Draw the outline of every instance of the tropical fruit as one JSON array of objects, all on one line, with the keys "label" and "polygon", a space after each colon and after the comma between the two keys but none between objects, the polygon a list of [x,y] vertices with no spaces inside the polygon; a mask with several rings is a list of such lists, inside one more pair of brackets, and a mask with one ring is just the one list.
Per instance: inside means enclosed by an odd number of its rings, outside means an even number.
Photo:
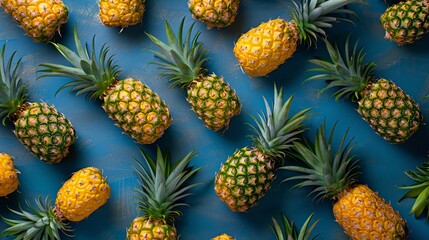
[{"label": "tropical fruit", "polygon": [[0,153],[0,197],[3,197],[8,195],[12,193],[17,190],[19,183],[18,177],[17,175],[19,172],[14,166],[13,158],[9,155],[8,154],[3,152],[4,153]]},{"label": "tropical fruit", "polygon": [[176,36],[168,22],[165,22],[165,27],[168,43],[164,43],[152,35],[147,34],[152,41],[159,49],[159,51],[152,51],[157,57],[163,60],[163,62],[155,62],[161,70],[166,71],[161,76],[167,76],[174,86],[178,86],[187,91],[187,100],[190,104],[192,109],[208,128],[215,131],[228,128],[231,118],[237,115],[241,112],[241,105],[236,93],[222,77],[218,76],[214,73],[207,75],[208,70],[204,68],[203,64],[208,60],[205,56],[207,49],[203,49],[202,44],[198,39],[200,32],[192,36],[192,30],[195,22],[189,27],[184,40],[182,36],[185,18],[183,18]]},{"label": "tropical fruit", "polygon": [[218,236],[217,236],[211,240],[234,240],[234,238],[226,234],[222,234]]},{"label": "tropical fruit", "polygon": [[100,0],[99,5],[99,15],[101,22],[104,26],[111,27],[119,27],[123,28],[138,24],[142,21],[145,9],[146,4],[146,0]]},{"label": "tropical fruit", "polygon": [[240,0],[213,0],[215,1],[207,0],[189,0],[188,7],[192,15],[192,17],[199,21],[206,23],[208,28],[214,28],[212,27],[221,28],[226,27],[230,25],[234,22],[237,15],[240,2]]},{"label": "tropical fruit", "polygon": [[92,44],[92,49],[89,54],[87,47],[83,48],[75,27],[74,36],[77,54],[62,44],[53,43],[57,50],[70,62],[71,66],[49,63],[40,64],[41,68],[37,71],[42,73],[42,77],[60,76],[74,79],[61,87],[58,91],[68,87],[80,94],[89,94],[91,98],[99,98],[103,102],[102,106],[110,118],[127,134],[136,140],[139,144],[151,144],[161,137],[172,122],[169,109],[163,100],[147,86],[138,80],[133,78],[117,79],[120,71],[118,66],[113,63],[114,60],[112,56],[108,57],[108,49],[104,44],[97,56],[95,46],[95,38]]},{"label": "tropical fruit", "polygon": [[293,222],[288,219],[282,212],[281,214],[281,226],[280,224],[274,217],[272,218],[273,224],[269,227],[274,231],[277,240],[306,240],[315,239],[316,237],[311,238],[312,233],[319,220],[317,220],[311,225],[309,225],[312,219],[313,215],[312,213],[309,217],[308,217],[299,231],[297,229]]}]

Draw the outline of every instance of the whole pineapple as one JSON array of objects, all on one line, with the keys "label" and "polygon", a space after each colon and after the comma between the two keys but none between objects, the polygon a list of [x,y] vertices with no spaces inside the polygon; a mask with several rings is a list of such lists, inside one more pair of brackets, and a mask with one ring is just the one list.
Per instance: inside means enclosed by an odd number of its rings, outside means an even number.
[{"label": "whole pineapple", "polygon": [[220,235],[219,235],[212,239],[213,240],[234,240],[234,238],[226,234],[222,234]]},{"label": "whole pineapple", "polygon": [[136,189],[138,196],[138,207],[140,211],[144,212],[144,215],[134,219],[127,231],[127,240],[177,240],[179,235],[174,225],[174,218],[183,214],[174,208],[178,206],[188,205],[181,200],[189,194],[185,192],[200,183],[190,184],[185,184],[189,179],[199,171],[199,168],[193,169],[189,164],[196,153],[192,151],[182,158],[173,164],[172,163],[167,153],[163,153],[158,147],[157,151],[156,162],[146,153],[142,151],[145,166],[136,160],[138,166],[135,170],[139,178],[139,183],[140,187]]},{"label": "whole pineapple", "polygon": [[403,1],[391,6],[381,15],[380,20],[382,25],[386,32],[384,37],[393,41],[399,45],[409,44],[423,37],[423,35],[429,31],[429,0],[410,0],[406,1]]},{"label": "whole pineapple", "polygon": [[15,128],[14,133],[23,144],[36,156],[40,159],[48,163],[57,163],[67,156],[69,147],[76,141],[75,131],[69,120],[62,114],[57,111],[54,107],[43,102],[28,102],[28,88],[19,75],[20,58],[15,64],[14,61],[15,51],[6,62],[4,57],[6,45],[3,45],[0,51],[0,117],[3,117],[3,125],[8,117],[13,123]]},{"label": "whole pineapple", "polygon": [[111,27],[119,27],[123,28],[138,24],[142,21],[145,9],[146,4],[146,0],[118,0],[120,1],[112,0],[100,0],[99,5],[99,15],[101,22],[104,26]]},{"label": "whole pineapple", "polygon": [[335,125],[327,138],[325,132],[325,122],[317,130],[314,143],[303,144],[298,142],[294,143],[297,158],[305,164],[304,166],[286,166],[279,168],[293,171],[299,173],[299,175],[290,177],[285,180],[296,180],[301,181],[294,186],[299,187],[310,186],[314,187],[312,193],[316,194],[316,197],[330,199],[334,201],[333,210],[334,217],[350,238],[354,240],[369,239],[406,239],[407,235],[407,224],[401,217],[398,212],[393,209],[391,205],[384,200],[375,192],[365,185],[357,183],[358,167],[355,156],[351,154],[354,144],[350,141],[346,143],[347,131],[343,136],[337,150],[334,150],[333,141]]},{"label": "whole pineapple", "polygon": [[199,32],[192,36],[192,30],[195,22],[190,26],[184,39],[182,39],[183,34],[184,18],[182,18],[177,37],[166,20],[165,25],[168,44],[147,33],[149,37],[159,49],[159,52],[152,51],[156,56],[165,62],[154,62],[162,69],[166,71],[162,76],[168,76],[173,86],[178,85],[183,89],[187,89],[187,100],[190,104],[193,110],[209,129],[216,131],[228,127],[231,118],[240,113],[241,109],[241,105],[236,93],[225,81],[222,77],[218,76],[214,73],[207,75],[207,70],[202,66],[207,60],[205,56],[207,50],[202,48],[202,43],[198,43]]},{"label": "whole pineapple", "polygon": [[333,27],[331,23],[343,18],[335,16],[339,13],[345,13],[351,15],[355,15],[352,11],[343,7],[351,3],[364,3],[364,0],[301,0],[299,4],[294,1],[291,9],[290,9],[292,21],[288,22],[279,18],[265,22],[243,34],[237,41],[234,47],[233,51],[243,71],[251,77],[266,76],[277,68],[293,55],[296,50],[299,43],[305,43],[309,45],[316,41],[319,36],[325,36],[326,34],[323,28]]},{"label": "whole pineapple", "polygon": [[298,135],[304,131],[301,127],[303,126],[303,121],[310,116],[309,109],[305,109],[291,116],[289,116],[293,95],[284,102],[282,88],[278,92],[276,87],[274,87],[274,98],[273,105],[271,108],[264,97],[266,112],[259,115],[259,120],[255,117],[256,127],[253,128],[255,135],[251,137],[253,141],[253,147],[244,147],[235,151],[232,156],[229,157],[216,174],[214,184],[215,191],[218,196],[232,211],[243,212],[248,210],[255,205],[259,199],[265,195],[275,177],[276,164],[278,159],[284,157],[294,141],[298,140]]},{"label": "whole pineapple", "polygon": [[330,88],[339,88],[334,94],[337,99],[344,97],[351,97],[355,100],[358,100],[358,112],[369,125],[380,135],[386,140],[392,143],[403,143],[415,133],[423,122],[423,118],[418,105],[415,101],[394,83],[383,78],[377,79],[373,76],[375,65],[374,61],[363,65],[363,59],[364,55],[363,50],[357,51],[357,41],[351,54],[349,51],[349,38],[347,38],[345,45],[345,51],[343,56],[337,46],[333,46],[325,39],[326,46],[331,59],[330,61],[317,59],[309,60],[314,64],[320,66],[309,70],[321,73],[306,80],[325,80],[329,83],[320,91],[321,93]]},{"label": "whole pineapple", "polygon": [[299,233],[297,229],[293,222],[291,222],[282,212],[281,215],[281,226],[279,223],[274,217],[272,218],[273,224],[270,228],[274,231],[277,240],[303,240],[316,239],[317,236],[312,238],[311,239],[311,235],[313,231],[319,220],[317,220],[311,225],[309,225],[312,219],[313,215],[312,213],[309,217],[308,217],[299,231]]},{"label": "whole pineapple", "polygon": [[68,21],[68,9],[62,0],[22,0],[18,1],[14,0],[0,0],[0,4],[9,15],[17,22],[20,27],[24,29],[25,33],[37,42],[48,42],[54,37],[57,32],[60,33],[60,27]]},{"label": "whole pineapple", "polygon": [[70,87],[79,94],[85,93],[89,93],[91,98],[100,98],[103,102],[103,108],[111,119],[127,134],[133,138],[139,143],[144,144],[151,144],[161,137],[167,128],[171,125],[172,121],[170,114],[170,110],[157,94],[153,92],[150,88],[138,80],[133,78],[128,78],[120,80],[117,79],[119,72],[118,65],[113,64],[113,57],[107,57],[109,49],[103,45],[97,57],[94,40],[92,43],[92,51],[88,54],[88,46],[83,49],[76,28],[74,34],[77,54],[65,46],[60,44],[53,43],[57,50],[73,65],[72,67],[50,63],[46,63],[39,65],[43,68],[38,71],[44,74],[40,77],[62,76],[69,77],[74,80],[63,85],[59,90]]},{"label": "whole pineapple", "polygon": [[221,28],[226,27],[232,24],[235,20],[239,8],[240,0],[189,0],[188,7],[191,13],[193,18],[199,21],[206,23],[208,28],[214,28],[212,27]]},{"label": "whole pineapple", "polygon": [[8,195],[16,191],[18,187],[19,183],[18,177],[17,175],[19,172],[14,166],[13,158],[9,155],[8,154],[3,152],[4,153],[0,153],[0,197],[3,197]]},{"label": "whole pineapple", "polygon": [[4,222],[10,226],[2,232],[2,236],[13,236],[17,239],[48,240],[61,240],[59,230],[68,236],[73,232],[67,221],[77,222],[86,218],[92,213],[105,204],[110,196],[110,187],[99,169],[92,167],[86,167],[74,173],[71,178],[64,183],[58,192],[54,207],[47,197],[44,202],[40,197],[36,199],[36,204],[37,208],[33,207],[29,202],[26,202],[30,211],[26,211],[20,208],[20,211],[10,210],[19,216],[20,219],[13,219],[3,218]]}]

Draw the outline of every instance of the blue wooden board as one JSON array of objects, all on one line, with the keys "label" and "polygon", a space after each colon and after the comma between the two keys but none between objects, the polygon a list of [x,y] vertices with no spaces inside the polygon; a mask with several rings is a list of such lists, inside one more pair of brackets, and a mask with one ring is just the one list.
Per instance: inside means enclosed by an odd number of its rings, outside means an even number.
[{"label": "blue wooden board", "polygon": [[[182,157],[192,150],[199,152],[192,163],[203,167],[200,172],[192,181],[205,183],[192,191],[193,195],[185,199],[190,206],[181,208],[184,214],[175,221],[181,239],[188,240],[210,239],[218,234],[226,232],[240,240],[276,239],[269,226],[272,217],[278,218],[280,211],[284,213],[300,227],[308,215],[314,212],[314,219],[321,219],[314,231],[320,240],[349,239],[334,220],[331,201],[316,201],[307,196],[311,189],[291,189],[293,182],[281,183],[291,173],[280,171],[269,192],[256,207],[245,213],[233,213],[218,198],[213,189],[213,179],[220,166],[236,149],[251,145],[251,141],[247,136],[252,133],[247,123],[253,123],[251,116],[263,111],[262,95],[272,102],[274,83],[282,87],[286,96],[294,95],[292,113],[311,106],[317,114],[307,121],[308,130],[306,136],[313,138],[316,128],[326,119],[328,128],[338,121],[335,142],[339,141],[346,129],[357,144],[354,150],[360,160],[361,172],[360,181],[367,184],[393,205],[406,220],[410,230],[410,239],[425,239],[429,225],[424,216],[418,219],[408,213],[414,201],[410,199],[397,203],[405,191],[397,187],[413,183],[404,173],[427,161],[429,129],[425,125],[405,144],[393,145],[380,138],[356,112],[356,104],[347,100],[334,101],[329,92],[318,96],[318,90],[325,85],[322,81],[303,84],[303,80],[312,75],[305,71],[313,66],[307,61],[315,56],[327,57],[322,41],[311,47],[301,45],[292,58],[267,77],[251,78],[242,73],[232,52],[234,44],[241,34],[265,21],[279,17],[290,21],[288,10],[290,0],[246,0],[241,2],[238,16],[234,24],[222,30],[207,30],[205,24],[197,22],[195,28],[201,31],[200,41],[209,49],[207,67],[212,71],[223,76],[237,92],[243,106],[242,113],[231,121],[230,128],[223,134],[207,129],[191,110],[185,99],[185,93],[177,88],[171,88],[165,79],[158,76],[160,72],[147,63],[156,60],[152,54],[144,49],[156,49],[144,32],[150,33],[166,41],[163,22],[167,19],[176,30],[183,16],[187,27],[193,22],[185,0],[175,1],[168,0],[148,1],[142,24],[120,31],[116,28],[108,28],[101,25],[98,16],[98,5],[96,1],[80,1],[64,0],[69,8],[69,21],[61,30],[62,37],[57,37],[56,41],[73,48],[73,27],[77,26],[82,40],[90,42],[95,33],[98,48],[105,42],[122,70],[120,78],[133,77],[141,80],[162,97],[170,108],[174,121],[163,137],[151,145],[138,145],[118,128],[102,109],[100,101],[93,101],[66,91],[54,94],[69,78],[45,78],[36,81],[38,64],[46,62],[67,63],[51,44],[33,43],[4,11],[0,9],[0,44],[7,42],[7,56],[14,50],[18,51],[17,56],[23,57],[22,77],[30,86],[30,100],[52,104],[72,122],[76,130],[78,138],[67,158],[59,164],[49,165],[35,158],[18,140],[13,133],[11,124],[0,127],[0,150],[14,156],[16,167],[21,171],[19,191],[0,199],[0,216],[12,217],[7,208],[15,209],[27,199],[31,201],[38,196],[49,197],[53,201],[60,186],[75,171],[86,166],[95,166],[102,169],[112,189],[111,197],[106,205],[81,222],[70,224],[74,228],[75,238],[80,240],[95,239],[112,240],[125,238],[126,230],[133,219],[139,215],[136,206],[134,189],[137,185],[137,178],[133,171],[134,158],[140,159],[139,147],[154,155],[157,145],[170,150],[172,159]],[[334,24],[334,28],[327,31],[330,39],[337,39],[341,43],[350,33],[353,40],[359,39],[367,54],[365,60],[377,62],[376,75],[393,81],[419,102],[424,116],[429,119],[429,102],[421,99],[429,90],[429,73],[428,38],[426,37],[411,45],[401,47],[383,38],[384,32],[379,22],[379,15],[389,6],[382,0],[370,0],[368,6],[354,4],[349,7],[358,14],[360,20],[353,24],[343,22]],[[0,231],[7,226],[0,221]],[[291,163],[287,158],[285,164]]]}]

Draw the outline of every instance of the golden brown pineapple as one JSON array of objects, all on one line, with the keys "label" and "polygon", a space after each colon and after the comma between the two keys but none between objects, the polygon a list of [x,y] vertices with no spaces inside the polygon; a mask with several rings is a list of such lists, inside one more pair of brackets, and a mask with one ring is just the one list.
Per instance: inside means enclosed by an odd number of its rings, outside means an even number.
[{"label": "golden brown pineapple", "polygon": [[145,9],[146,0],[100,0],[99,7],[99,16],[101,21],[103,25],[110,27],[119,27],[123,28],[138,24],[142,21]]},{"label": "golden brown pineapple", "polygon": [[11,156],[6,153],[2,152],[4,153],[0,153],[0,197],[3,197],[8,195],[17,190],[19,184],[18,175],[17,177],[18,170],[15,169],[13,159]]}]

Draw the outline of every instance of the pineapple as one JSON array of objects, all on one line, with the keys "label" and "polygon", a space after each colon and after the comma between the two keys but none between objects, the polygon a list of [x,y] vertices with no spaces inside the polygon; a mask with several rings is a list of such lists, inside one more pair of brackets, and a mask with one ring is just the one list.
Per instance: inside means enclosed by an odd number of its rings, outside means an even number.
[{"label": "pineapple", "polygon": [[156,161],[151,158],[148,154],[141,150],[146,167],[137,161],[138,166],[135,170],[139,178],[139,182],[140,188],[135,189],[138,195],[138,209],[145,214],[134,219],[127,231],[127,240],[175,240],[180,238],[174,225],[174,218],[183,214],[179,211],[174,209],[178,206],[188,205],[180,200],[190,194],[185,192],[199,184],[197,183],[188,185],[184,183],[199,171],[199,168],[193,169],[189,164],[196,153],[192,151],[172,165],[168,154],[164,153],[158,147]]},{"label": "pineapple", "polygon": [[222,234],[218,236],[217,236],[211,240],[234,240],[234,238],[226,234]]},{"label": "pineapple", "polygon": [[279,168],[292,171],[299,173],[299,175],[290,177],[284,180],[296,180],[301,181],[294,187],[299,187],[310,186],[314,187],[313,193],[316,197],[330,199],[334,201],[333,208],[333,213],[336,220],[350,238],[354,240],[369,239],[406,239],[407,235],[407,224],[397,211],[388,203],[366,185],[357,183],[358,169],[357,161],[351,153],[354,145],[351,141],[346,142],[347,132],[343,135],[337,151],[332,145],[334,135],[335,125],[332,129],[328,138],[325,133],[325,122],[317,130],[314,143],[303,144],[298,142],[294,143],[297,158],[302,161],[305,165],[299,166],[286,166]]},{"label": "pineapple", "polygon": [[345,45],[345,54],[342,56],[337,46],[332,46],[326,39],[325,41],[331,60],[327,61],[313,58],[310,62],[320,67],[309,70],[321,73],[306,80],[325,80],[329,83],[320,91],[321,93],[330,88],[339,88],[334,94],[338,100],[341,97],[351,97],[358,102],[358,112],[380,136],[392,143],[403,143],[415,133],[423,122],[423,118],[418,105],[414,100],[395,84],[391,81],[382,78],[377,79],[373,76],[375,65],[374,61],[367,64],[362,63],[364,55],[363,50],[357,51],[357,41],[351,54],[349,51],[349,38],[347,38]]},{"label": "pineapple", "polygon": [[257,126],[252,128],[256,134],[251,137],[253,141],[253,147],[244,147],[235,151],[220,168],[215,177],[214,184],[215,191],[218,196],[232,211],[239,212],[245,212],[255,205],[259,199],[265,195],[275,177],[275,173],[278,163],[276,160],[284,157],[294,141],[298,140],[298,135],[304,131],[301,127],[303,126],[303,121],[310,116],[309,109],[305,109],[291,116],[289,116],[293,95],[284,102],[282,88],[279,92],[274,85],[274,99],[272,108],[264,97],[266,112],[259,115],[259,120],[254,118]]},{"label": "pineapple", "polygon": [[[424,162],[421,167],[417,167],[417,171],[412,171],[410,170],[405,173],[410,178],[416,182],[414,184],[407,186],[403,186],[399,188],[407,191],[399,201],[401,201],[406,198],[416,198],[414,203],[410,211],[410,214],[415,214],[416,217],[418,217],[422,214],[425,209],[428,209],[429,205],[429,194],[428,196],[429,188],[429,162]],[[427,218],[429,218],[429,212],[428,210]]]},{"label": "pineapple", "polygon": [[177,38],[167,21],[165,23],[166,32],[168,43],[167,45],[152,35],[147,34],[149,37],[159,49],[159,52],[151,51],[158,57],[166,62],[155,62],[161,69],[167,71],[161,76],[168,76],[173,86],[178,85],[183,89],[187,89],[187,100],[190,104],[193,110],[209,129],[216,131],[224,128],[227,129],[231,118],[241,112],[241,105],[235,91],[227,84],[223,78],[213,73],[206,76],[207,69],[202,66],[206,59],[205,55],[207,50],[202,48],[202,43],[197,43],[200,32],[197,32],[191,39],[192,31],[195,22],[191,25],[187,32],[185,39],[182,39],[184,23],[184,17],[180,25]]},{"label": "pineapple", "polygon": [[351,10],[342,8],[346,5],[352,3],[364,3],[364,0],[301,0],[301,3],[292,2],[291,15],[292,21],[288,22],[280,18],[261,23],[260,25],[250,30],[241,36],[236,43],[233,50],[234,54],[238,60],[238,62],[244,72],[252,77],[266,76],[277,68],[293,55],[297,48],[297,45],[304,42],[311,46],[313,42],[315,42],[319,36],[326,36],[326,32],[322,29],[332,27],[331,23],[343,18],[335,16],[339,13],[354,14]]},{"label": "pineapple", "polygon": [[146,0],[118,0],[120,1],[112,0],[100,0],[99,5],[99,15],[101,22],[104,26],[111,27],[119,27],[123,28],[138,24],[142,21],[145,8],[146,4]]},{"label": "pineapple", "polygon": [[6,62],[4,54],[5,54],[6,44],[0,49],[0,117],[3,117],[3,125],[8,117],[14,124],[15,129],[14,132],[20,141],[36,156],[43,161],[49,163],[58,163],[67,156],[69,147],[75,142],[76,138],[75,131],[69,120],[62,114],[57,111],[54,107],[43,102],[28,102],[28,87],[22,81],[19,75],[19,68],[21,59],[14,63],[15,51]]},{"label": "pineapple", "polygon": [[150,88],[138,80],[133,78],[117,79],[119,72],[118,65],[113,64],[113,57],[107,57],[108,48],[103,45],[98,56],[96,54],[95,44],[93,40],[91,53],[88,53],[88,48],[82,46],[76,29],[74,29],[74,37],[76,46],[77,54],[65,46],[60,44],[53,43],[57,50],[73,65],[72,67],[50,63],[45,63],[40,65],[42,68],[38,71],[44,74],[40,77],[63,76],[73,78],[74,80],[62,86],[59,91],[70,86],[78,94],[89,93],[91,98],[100,98],[103,102],[103,108],[111,119],[127,134],[136,140],[139,144],[151,144],[161,137],[167,128],[171,125],[172,121],[170,114],[170,110],[157,94],[153,92]]},{"label": "pineapple", "polygon": [[10,226],[2,232],[2,236],[13,236],[17,239],[27,239],[60,240],[59,229],[68,236],[71,236],[72,230],[67,221],[76,222],[80,221],[88,217],[92,213],[105,204],[110,196],[110,187],[99,169],[92,167],[86,167],[74,173],[71,178],[64,183],[58,192],[54,207],[51,202],[47,197],[44,202],[40,197],[35,200],[38,209],[32,206],[28,201],[26,202],[30,211],[26,211],[20,208],[20,211],[10,210],[21,218],[15,219],[3,218],[4,222]]},{"label": "pineapple", "polygon": [[385,30],[385,38],[393,41],[399,45],[409,44],[423,37],[423,35],[429,31],[429,0],[409,0],[400,2],[387,8],[385,12],[381,15],[380,20],[382,25]]},{"label": "pineapple", "polygon": [[235,20],[239,8],[240,0],[189,0],[188,7],[191,13],[193,18],[199,21],[206,23],[209,29],[214,27],[221,28],[226,27],[232,24]]},{"label": "pineapple", "polygon": [[68,9],[62,0],[23,0],[19,1],[13,0],[0,0],[0,4],[9,15],[18,23],[20,27],[24,29],[25,33],[37,42],[47,42],[51,40],[57,32],[60,33],[60,27],[68,21]]},{"label": "pineapple", "polygon": [[3,197],[8,195],[12,193],[17,190],[19,183],[18,176],[16,175],[20,172],[19,171],[15,169],[13,159],[11,156],[6,153],[2,152],[4,153],[0,153],[0,197]]},{"label": "pineapple", "polygon": [[319,220],[315,221],[312,225],[309,225],[313,216],[313,214],[312,214],[307,218],[299,232],[299,234],[294,224],[294,223],[289,220],[282,212],[281,215],[282,225],[280,225],[276,219],[272,217],[273,223],[273,225],[271,225],[271,229],[274,231],[277,240],[305,240],[314,239],[317,237],[310,238],[313,231]]}]

